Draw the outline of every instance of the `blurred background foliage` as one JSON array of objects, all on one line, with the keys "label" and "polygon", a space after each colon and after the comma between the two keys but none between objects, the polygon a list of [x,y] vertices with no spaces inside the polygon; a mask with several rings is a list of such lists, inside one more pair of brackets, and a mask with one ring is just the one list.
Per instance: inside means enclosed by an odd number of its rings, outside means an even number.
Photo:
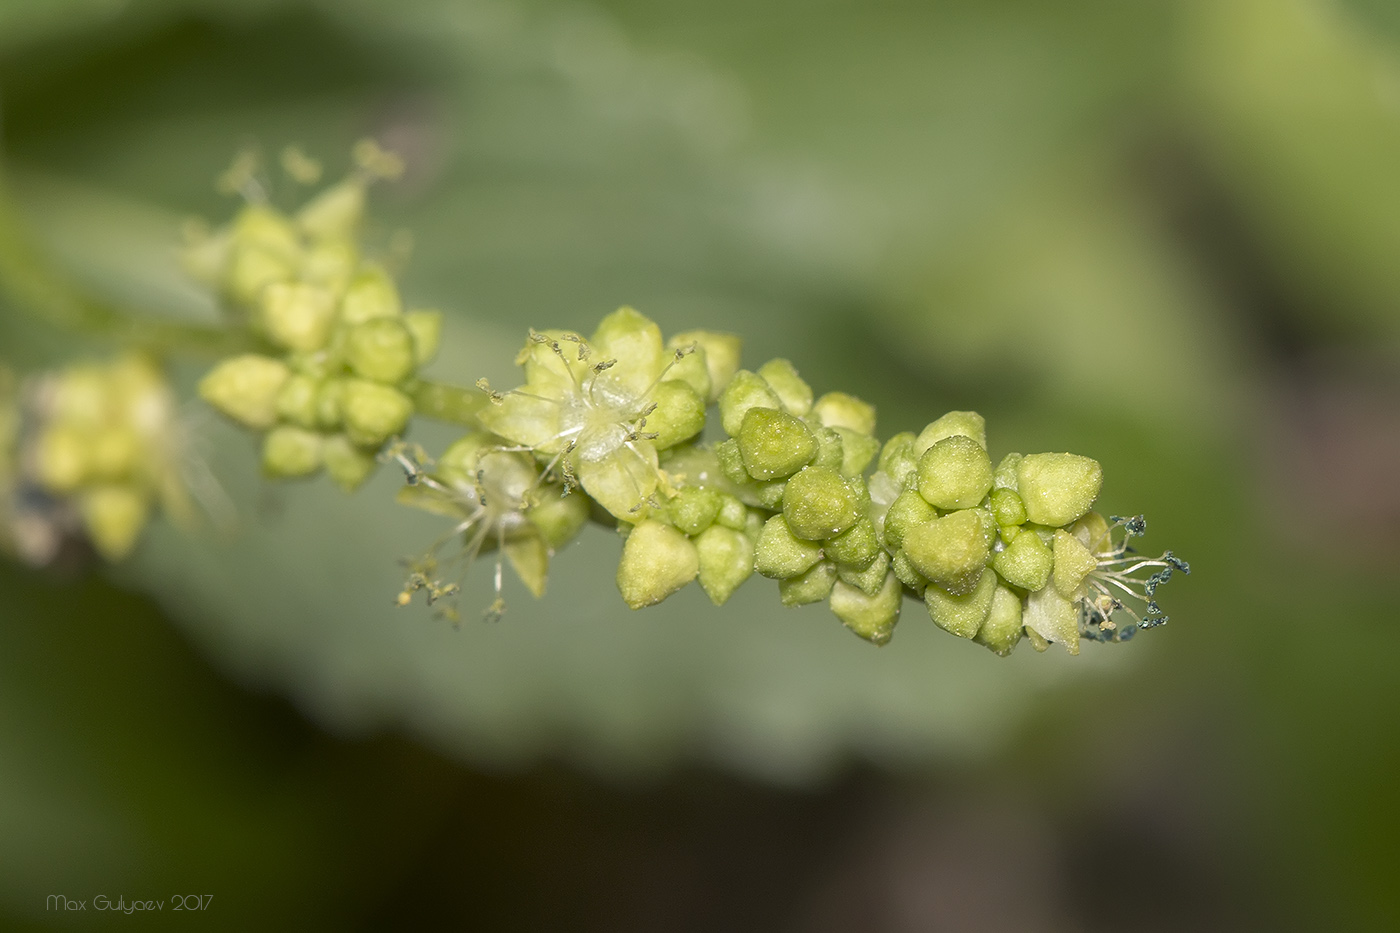
[{"label": "blurred background foliage", "polygon": [[[460,925],[492,928],[906,930],[1392,929],[1400,925],[1396,609],[1400,559],[1400,15],[1383,0],[1030,0],[907,2],[280,2],[276,0],[12,0],[0,5],[0,113],[9,213],[69,276],[97,294],[177,319],[212,320],[213,306],[181,277],[174,250],[184,218],[230,214],[210,182],[239,147],[297,142],[338,169],[354,139],[370,133],[407,158],[407,177],[377,192],[373,240],[413,232],[405,294],[449,315],[437,378],[512,384],[512,355],[527,326],[586,328],[620,303],[634,304],[670,331],[699,326],[743,333],[748,363],[787,355],[819,391],[842,388],[877,403],[884,437],[960,407],[986,414],[993,452],[1075,449],[1105,463],[1105,510],[1147,513],[1153,547],[1174,547],[1197,571],[1167,592],[1172,624],[1123,647],[1002,659],[936,631],[912,606],[891,645],[878,651],[850,637],[821,606],[785,611],[762,580],[716,611],[695,587],[641,614],[625,611],[610,582],[620,545],[596,528],[561,555],[543,601],[514,588],[503,623],[450,625],[391,606],[401,557],[436,535],[433,519],[393,507],[388,472],[350,499],[325,484],[263,485],[251,441],[190,407],[241,519],[230,534],[155,527],[129,565],[38,573],[0,566],[0,912],[13,927],[94,923],[45,911],[44,896],[215,894],[206,922],[218,928]],[[110,345],[38,323],[12,297],[0,306],[0,357],[24,373]],[[187,393],[204,361],[176,361]],[[452,432],[430,428],[418,439],[439,449]]]}]

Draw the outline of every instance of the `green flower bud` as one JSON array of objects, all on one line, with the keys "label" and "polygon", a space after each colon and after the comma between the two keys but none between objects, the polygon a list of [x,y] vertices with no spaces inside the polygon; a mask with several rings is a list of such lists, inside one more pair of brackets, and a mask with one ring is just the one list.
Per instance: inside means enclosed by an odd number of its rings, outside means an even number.
[{"label": "green flower bud", "polygon": [[1079,654],[1079,610],[1074,602],[1060,594],[1054,586],[1047,586],[1028,596],[1023,617],[1023,621],[1028,634],[1033,634],[1048,642],[1063,644],[1072,656]]},{"label": "green flower bud", "polygon": [[1043,453],[1024,456],[1017,467],[1018,491],[1024,503],[1029,521],[1048,526],[1062,526],[1071,523],[1089,511],[1101,488],[1103,476],[1101,465],[1093,459],[1069,453]]},{"label": "green flower bud", "polygon": [[732,482],[741,485],[748,484],[751,480],[744,463],[737,439],[732,438],[716,445],[714,451],[722,474]]},{"label": "green flower bud", "polygon": [[594,332],[591,342],[595,351],[603,358],[619,360],[620,367],[613,371],[613,377],[639,396],[649,388],[664,368],[666,356],[659,327],[652,321],[631,307],[623,307],[605,317]]},{"label": "green flower bud", "polygon": [[749,488],[753,495],[755,504],[765,509],[777,511],[781,509],[787,483],[787,480],[774,480],[766,482],[754,482],[750,484]]},{"label": "green flower bud", "polygon": [[930,504],[945,510],[973,508],[982,502],[992,485],[992,466],[985,450],[972,439],[962,435],[954,435],[938,441],[921,456],[916,473],[919,492]]},{"label": "green flower bud", "polygon": [[900,613],[903,595],[900,583],[894,574],[890,573],[879,591],[873,597],[857,588],[838,580],[831,591],[830,604],[833,611],[842,622],[857,635],[877,645],[886,644],[891,638]]},{"label": "green flower bud", "polygon": [[788,607],[794,607],[822,601],[829,597],[837,579],[837,569],[833,562],[822,560],[802,574],[779,581],[779,593],[782,604]]},{"label": "green flower bud", "polygon": [[384,317],[369,320],[354,326],[347,333],[345,349],[348,364],[355,373],[363,378],[386,384],[397,384],[413,372],[416,364],[414,336],[401,318]]},{"label": "green flower bud", "polygon": [[699,558],[696,546],[677,529],[654,520],[643,520],[634,527],[627,537],[616,577],[617,586],[626,604],[634,610],[658,603],[690,582],[699,572]]},{"label": "green flower bud", "polygon": [[305,253],[301,266],[301,280],[319,286],[332,293],[339,294],[347,287],[359,263],[358,251],[352,242],[339,240],[317,242]]},{"label": "green flower bud", "polygon": [[[697,344],[683,344],[673,337],[665,346],[673,353],[673,360],[667,373],[667,378],[682,381],[691,387],[701,399],[707,403],[712,400],[711,395],[712,385],[704,349]],[[675,355],[677,350],[682,351],[680,355]]]},{"label": "green flower bud", "polygon": [[645,420],[645,430],[658,435],[651,441],[657,450],[665,450],[691,438],[700,433],[705,423],[705,402],[689,384],[679,380],[666,380],[659,383],[653,388],[650,397],[657,407]]},{"label": "green flower bud", "polygon": [[442,313],[435,310],[416,310],[406,313],[403,319],[413,338],[415,364],[419,367],[424,366],[436,356],[441,343]]},{"label": "green flower bud", "polygon": [[336,312],[334,296],[324,288],[310,284],[290,282],[275,282],[266,286],[261,295],[261,324],[270,339],[279,346],[296,351],[315,351],[325,346],[329,338]]},{"label": "green flower bud", "polygon": [[796,369],[790,361],[780,358],[769,361],[757,370],[757,375],[764,379],[787,411],[800,417],[804,416],[812,409],[813,395],[811,387],[800,377]]},{"label": "green flower bud", "polygon": [[316,421],[319,426],[328,430],[335,430],[342,426],[344,419],[344,399],[346,379],[333,378],[322,381],[318,387],[316,399]]},{"label": "green flower bud", "polygon": [[835,428],[846,428],[863,435],[874,435],[876,427],[876,412],[874,407],[854,396],[841,392],[828,392],[816,401],[812,407],[812,414],[824,427]]},{"label": "green flower bud", "polygon": [[732,437],[737,437],[740,433],[745,415],[752,408],[781,410],[781,400],[761,377],[747,370],[738,370],[719,397],[718,404],[723,430]]},{"label": "green flower bud", "polygon": [[1057,530],[1053,540],[1053,577],[1055,589],[1065,598],[1072,598],[1084,580],[1097,566],[1097,559],[1076,537],[1062,530]]},{"label": "green flower bud", "polygon": [[80,501],[80,509],[86,531],[95,548],[106,560],[115,562],[129,555],[147,521],[150,508],[149,497],[133,486],[122,484],[95,486],[84,492]]},{"label": "green flower bud", "polygon": [[715,521],[722,526],[743,532],[747,527],[750,514],[746,506],[738,499],[731,495],[721,494],[721,506]]},{"label": "green flower bud", "polygon": [[283,425],[274,428],[267,433],[263,441],[262,464],[265,475],[276,478],[294,478],[307,476],[316,472],[322,466],[322,435],[295,426]]},{"label": "green flower bud", "polygon": [[833,429],[841,438],[843,455],[840,471],[847,476],[862,475],[879,452],[881,448],[880,442],[872,436],[859,433],[844,427],[837,427]]},{"label": "green flower bud", "polygon": [[942,518],[905,528],[902,546],[912,565],[921,575],[955,595],[965,595],[973,591],[985,569],[996,527],[990,513],[982,509],[968,509],[950,513]]},{"label": "green flower bud", "polygon": [[967,411],[951,411],[927,425],[917,437],[914,446],[917,455],[922,456],[922,453],[944,438],[959,435],[970,437],[985,449],[986,445],[985,421],[979,413]]},{"label": "green flower bud", "polygon": [[[714,489],[688,486],[679,490],[677,494],[668,504],[668,510],[672,523],[680,530],[692,537],[699,535],[713,524],[719,515],[723,502],[721,493]],[[743,521],[741,517],[738,530],[743,530]]]},{"label": "green flower bud", "polygon": [[881,451],[877,469],[890,476],[897,486],[903,487],[908,479],[916,470],[919,458],[915,450],[916,436],[911,432],[901,432],[888,440]]},{"label": "green flower bud", "polygon": [[890,559],[888,554],[883,551],[879,551],[876,559],[867,568],[861,569],[837,565],[838,579],[872,596],[876,595],[882,587],[890,568]]},{"label": "green flower bud", "polygon": [[891,569],[901,582],[921,598],[929,584],[928,580],[914,568],[906,553],[901,549],[893,552],[891,559]]},{"label": "green flower bud", "polygon": [[939,513],[915,489],[908,489],[898,495],[885,514],[883,532],[885,546],[892,551],[902,548],[905,536],[913,528],[931,523],[937,519]]},{"label": "green flower bud", "polygon": [[1017,493],[1010,489],[1004,488],[994,488],[991,493],[989,505],[997,522],[1001,526],[1018,526],[1026,521],[1026,514],[1024,504]]},{"label": "green flower bud", "polygon": [[723,605],[732,594],[754,571],[755,544],[745,533],[714,524],[694,539],[699,561],[699,579],[701,586],[715,605]]},{"label": "green flower bud", "polygon": [[736,439],[746,472],[755,479],[768,480],[785,478],[795,473],[811,460],[817,451],[817,443],[807,426],[797,417],[777,410],[755,407],[746,411]]},{"label": "green flower bud", "polygon": [[993,596],[989,613],[974,639],[1000,656],[1008,656],[1022,636],[1022,603],[1020,597],[1004,586],[998,586]]},{"label": "green flower bud", "polygon": [[805,467],[789,480],[783,495],[783,514],[792,532],[799,537],[811,540],[820,540],[833,537],[851,527],[861,517],[859,492],[850,484],[856,480],[848,480],[832,469],[819,467]]},{"label": "green flower bud", "polygon": [[299,227],[309,235],[323,240],[344,239],[352,238],[357,232],[364,213],[366,197],[365,183],[357,177],[352,177],[327,188],[306,203],[295,216]]},{"label": "green flower bud", "polygon": [[347,326],[352,326],[378,318],[400,316],[402,308],[397,289],[392,279],[385,270],[377,266],[369,266],[361,270],[350,283],[341,301],[341,321]]},{"label": "green flower bud", "polygon": [[571,494],[567,495],[544,495],[526,511],[526,516],[539,531],[546,544],[552,549],[558,549],[575,537],[587,523],[590,505],[586,496]]},{"label": "green flower bud", "polygon": [[993,484],[995,489],[1005,489],[1016,492],[1018,483],[1017,472],[1024,455],[1017,453],[1008,453],[1000,462],[993,473]]},{"label": "green flower bud", "polygon": [[[695,344],[702,352],[709,382],[708,394],[701,393],[709,403],[716,401],[739,369],[742,343],[740,338],[731,334],[700,330],[695,330],[676,334],[667,345],[671,350]],[[699,391],[699,384],[691,383]],[[694,357],[702,357],[699,352]]]},{"label": "green flower bud", "polygon": [[867,516],[862,516],[845,532],[824,541],[823,548],[826,557],[844,566],[865,570],[882,552],[873,521]]},{"label": "green flower bud", "polygon": [[546,587],[550,549],[541,537],[535,534],[506,541],[504,548],[505,554],[515,572],[535,598],[543,597]]},{"label": "green flower bud", "polygon": [[378,464],[374,448],[367,449],[353,444],[345,434],[336,434],[325,438],[322,445],[321,456],[328,474],[334,482],[346,492],[352,492],[365,482],[374,472]]},{"label": "green flower bud", "polygon": [[930,617],[939,626],[954,635],[970,639],[976,635],[989,615],[998,584],[996,574],[983,573],[973,591],[962,595],[955,595],[936,585],[927,586],[924,597]]},{"label": "green flower bud", "polygon": [[813,541],[800,539],[793,535],[783,515],[779,514],[771,517],[766,521],[756,542],[755,557],[755,570],[761,575],[776,579],[786,579],[806,572],[822,558],[822,551],[819,545]]},{"label": "green flower bud", "polygon": [[244,208],[234,222],[230,244],[231,260],[226,284],[234,298],[247,306],[255,303],[265,286],[292,278],[300,261],[301,247],[300,239],[290,220],[278,212],[262,205],[250,204]]},{"label": "green flower bud", "polygon": [[361,379],[349,379],[344,382],[342,401],[342,413],[347,435],[354,443],[366,446],[376,446],[403,432],[414,409],[412,400],[402,393],[387,386]]},{"label": "green flower bud", "polygon": [[126,425],[106,426],[93,435],[88,443],[89,462],[88,467],[91,478],[99,480],[116,481],[128,478],[138,470],[143,456],[143,438],[132,428]]},{"label": "green flower bud", "polygon": [[285,382],[275,401],[275,408],[278,418],[305,428],[313,428],[317,426],[317,399],[320,386],[319,381],[301,373],[294,373]]},{"label": "green flower bud", "polygon": [[276,403],[278,395],[291,372],[284,362],[264,356],[246,354],[223,361],[201,380],[198,391],[201,398],[227,416],[254,430],[267,430],[277,421]]},{"label": "green flower bud", "polygon": [[817,427],[813,434],[817,446],[815,455],[811,462],[812,465],[828,468],[840,472],[844,462],[844,443],[841,435],[831,428]]},{"label": "green flower bud", "polygon": [[60,494],[72,492],[86,481],[89,470],[89,450],[84,432],[59,424],[44,430],[39,436],[34,455],[34,469],[39,482],[50,492]]},{"label": "green flower bud", "polygon": [[1018,534],[1007,547],[992,557],[991,566],[1007,582],[1028,591],[1034,591],[1043,587],[1049,579],[1055,563],[1050,547],[1045,544],[1036,533]]},{"label": "green flower bud", "polygon": [[1102,515],[1096,512],[1089,512],[1074,523],[1069,530],[1090,552],[1097,554],[1106,550],[1111,550],[1110,534],[1111,529],[1109,524]]}]

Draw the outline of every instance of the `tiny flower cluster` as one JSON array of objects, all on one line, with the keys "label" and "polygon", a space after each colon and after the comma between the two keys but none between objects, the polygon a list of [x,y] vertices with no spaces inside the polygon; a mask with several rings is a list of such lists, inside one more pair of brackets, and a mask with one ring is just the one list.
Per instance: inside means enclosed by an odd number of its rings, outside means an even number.
[{"label": "tiny flower cluster", "polygon": [[[414,411],[418,371],[437,351],[442,316],[436,311],[405,310],[393,278],[383,264],[367,259],[358,243],[367,187],[376,178],[394,176],[401,168],[397,159],[368,141],[355,147],[356,168],[347,178],[323,191],[291,215],[271,208],[250,162],[235,163],[224,185],[243,194],[248,202],[227,229],[198,237],[187,253],[188,266],[219,292],[235,321],[244,323],[262,348],[221,361],[199,384],[200,396],[237,423],[263,433],[262,461],[265,474],[275,478],[306,477],[324,469],[341,487],[352,491],[373,473],[377,453],[392,438],[403,434]],[[294,150],[283,155],[288,174],[305,181],[319,176],[319,167]]]}]

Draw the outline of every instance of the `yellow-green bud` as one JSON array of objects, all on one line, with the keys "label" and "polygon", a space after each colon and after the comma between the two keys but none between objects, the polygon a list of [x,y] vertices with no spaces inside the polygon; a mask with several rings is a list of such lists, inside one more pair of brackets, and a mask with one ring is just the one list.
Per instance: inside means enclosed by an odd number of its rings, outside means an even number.
[{"label": "yellow-green bud", "polygon": [[377,266],[371,266],[358,273],[348,286],[341,302],[341,321],[349,327],[377,318],[399,316],[402,309],[396,286],[386,271]]},{"label": "yellow-green bud", "polygon": [[335,315],[335,297],[324,288],[312,284],[285,282],[276,282],[266,286],[261,295],[261,323],[269,338],[277,345],[295,351],[315,351],[325,346],[329,338]]},{"label": "yellow-green bud", "polygon": [[341,239],[354,237],[364,214],[366,192],[364,182],[355,176],[327,188],[306,203],[297,214],[296,218],[299,226],[308,234],[319,239]]},{"label": "yellow-green bud", "polygon": [[1054,586],[1048,586],[1030,594],[1027,600],[1023,617],[1024,626],[1029,634],[1037,635],[1045,641],[1063,644],[1070,654],[1079,654],[1079,610],[1074,602],[1060,594]]},{"label": "yellow-green bud", "polygon": [[695,436],[703,429],[705,422],[705,401],[687,382],[669,379],[656,384],[649,397],[657,406],[653,412],[647,416],[643,431],[658,434],[651,442],[658,451],[668,449]]},{"label": "yellow-green bud", "polygon": [[1017,472],[1024,455],[1012,452],[1006,455],[999,463],[994,471],[993,478],[994,489],[1004,489],[1016,491],[1018,482]]},{"label": "yellow-green bud", "polygon": [[820,467],[805,467],[789,480],[783,495],[783,513],[789,527],[796,536],[812,540],[819,540],[832,537],[851,527],[860,516],[859,493],[851,484],[859,480],[848,480],[832,469]]},{"label": "yellow-green bud", "polygon": [[970,438],[960,434],[939,440],[921,456],[917,469],[917,481],[920,494],[931,504],[941,509],[950,510],[972,508],[981,503],[992,486],[992,466],[986,450]]},{"label": "yellow-green bud", "polygon": [[328,474],[334,482],[346,492],[352,492],[365,482],[374,472],[378,464],[374,448],[366,449],[353,444],[345,434],[336,434],[325,438],[320,452]]},{"label": "yellow-green bud", "polygon": [[85,491],[80,499],[80,510],[88,536],[99,553],[108,561],[119,561],[129,554],[146,522],[150,507],[149,499],[143,492],[127,484],[98,485]]},{"label": "yellow-green bud", "polygon": [[799,375],[796,369],[789,360],[778,358],[769,361],[757,370],[757,375],[763,378],[778,397],[786,411],[798,416],[804,416],[811,410],[813,402],[813,393],[811,388]]},{"label": "yellow-green bud", "polygon": [[1018,534],[1003,550],[992,557],[991,566],[1007,582],[1028,591],[1041,589],[1049,579],[1055,563],[1050,547],[1045,544],[1037,533]]},{"label": "yellow-green bud", "polygon": [[994,488],[991,493],[989,505],[998,524],[1002,526],[1018,526],[1026,521],[1026,514],[1024,504],[1017,493],[1007,488]]},{"label": "yellow-green bud", "polygon": [[61,425],[56,425],[41,432],[35,447],[34,466],[38,480],[48,491],[60,494],[71,492],[81,486],[88,476],[90,453],[85,435],[80,431]]},{"label": "yellow-green bud", "polygon": [[767,408],[754,407],[745,412],[737,437],[738,447],[746,472],[757,480],[781,479],[792,475],[810,461],[817,452],[817,444],[811,432],[799,418],[787,413]]},{"label": "yellow-green bud", "polygon": [[753,572],[755,547],[753,541],[742,532],[713,524],[694,539],[699,561],[699,579],[701,586],[715,605],[722,605]]},{"label": "yellow-green bud", "polygon": [[879,591],[873,597],[857,588],[838,580],[831,591],[830,604],[833,611],[849,629],[861,637],[877,645],[883,645],[889,641],[899,617],[902,601],[902,589],[898,579],[890,572]]},{"label": "yellow-green bud", "polygon": [[742,531],[746,529],[750,515],[748,509],[740,500],[729,494],[722,494],[720,509],[715,521],[725,527]]},{"label": "yellow-green bud", "polygon": [[1057,530],[1053,540],[1053,575],[1054,585],[1061,595],[1067,598],[1072,598],[1086,576],[1097,567],[1097,561],[1093,554],[1074,536],[1062,530]]},{"label": "yellow-green bud", "polygon": [[347,435],[354,443],[366,446],[376,446],[403,432],[414,409],[412,400],[401,392],[378,383],[360,379],[349,379],[344,382],[342,401],[342,413]]},{"label": "yellow-green bud", "polygon": [[338,294],[346,288],[359,262],[358,250],[352,242],[340,240],[320,241],[307,250],[301,265],[301,279]]},{"label": "yellow-green bud", "polygon": [[138,469],[143,453],[143,440],[136,431],[125,425],[107,426],[94,434],[89,441],[89,470],[92,478],[113,481],[125,479]]},{"label": "yellow-green bud", "polygon": [[727,479],[736,484],[742,485],[752,481],[745,467],[741,451],[737,440],[732,438],[715,445],[714,450],[720,470]]},{"label": "yellow-green bud", "polygon": [[313,428],[317,426],[317,399],[320,386],[319,381],[309,376],[299,373],[294,373],[287,379],[277,397],[275,405],[277,415],[280,419],[305,428]]},{"label": "yellow-green bud", "polygon": [[908,479],[916,471],[919,456],[915,449],[916,437],[912,432],[902,432],[889,439],[881,450],[877,468],[891,477],[896,486],[903,487]]},{"label": "yellow-green bud", "polygon": [[891,559],[891,569],[902,583],[921,597],[929,585],[928,580],[914,568],[906,553],[901,549],[893,552]]},{"label": "yellow-green bud", "polygon": [[656,375],[663,369],[666,356],[659,327],[644,315],[630,307],[624,306],[603,318],[591,338],[591,343],[595,352],[604,359],[615,359],[623,363],[614,372],[614,376],[638,394],[649,387]]},{"label": "yellow-green bud", "polygon": [[732,437],[738,437],[745,415],[750,410],[756,408],[781,410],[781,401],[777,395],[760,376],[747,370],[738,370],[719,397],[718,404],[723,430]]},{"label": "yellow-green bud", "polygon": [[270,477],[279,478],[294,478],[307,476],[316,472],[322,464],[321,454],[322,442],[321,435],[292,425],[281,425],[269,431],[263,440],[262,463],[264,473]]},{"label": "yellow-green bud", "polygon": [[[526,511],[526,517],[540,532],[543,539],[551,549],[557,549],[575,537],[587,522],[589,510],[589,498],[580,494],[556,495],[552,491],[540,495],[539,500]],[[553,486],[545,489],[552,490]]]},{"label": "yellow-green bud", "polygon": [[785,579],[804,573],[822,558],[822,550],[816,542],[797,538],[792,533],[782,514],[770,517],[765,523],[756,543],[755,556],[755,570],[763,576],[778,579]]},{"label": "yellow-green bud", "polygon": [[847,476],[856,476],[862,474],[880,451],[881,447],[880,442],[872,436],[856,432],[851,429],[839,426],[833,429],[841,438],[843,455],[840,471]]},{"label": "yellow-green bud", "polygon": [[277,421],[276,400],[291,371],[282,361],[254,354],[245,354],[223,361],[201,380],[198,390],[200,397],[227,416],[254,430],[267,430]]},{"label": "yellow-green bud", "polygon": [[763,508],[771,510],[781,510],[787,480],[774,480],[765,482],[754,482],[748,487],[754,497],[756,504]]},{"label": "yellow-green bud", "polygon": [[436,356],[441,343],[442,313],[435,310],[415,310],[404,315],[404,321],[413,337],[415,363],[420,367],[425,365]]},{"label": "yellow-green bud", "polygon": [[1020,598],[1007,587],[998,585],[993,596],[989,613],[974,639],[1000,656],[1008,656],[1022,636],[1022,603]]},{"label": "yellow-green bud", "polygon": [[316,399],[316,421],[319,426],[328,430],[335,430],[342,426],[344,418],[344,393],[346,380],[341,378],[329,378],[319,383]]},{"label": "yellow-green bud", "polygon": [[925,591],[924,597],[930,617],[939,626],[954,635],[970,639],[976,635],[989,615],[998,584],[996,574],[984,573],[973,590],[965,595],[955,595],[936,585],[929,585]]},{"label": "yellow-green bud", "polygon": [[699,572],[699,558],[695,545],[677,529],[654,520],[643,520],[632,529],[625,542],[616,577],[617,584],[625,602],[633,610],[658,603],[690,582]]},{"label": "yellow-green bud", "polygon": [[[679,530],[692,537],[700,534],[712,525],[720,513],[723,502],[721,493],[714,489],[697,487],[683,487],[668,504],[667,509],[672,522]],[[743,528],[741,516],[739,530]]]},{"label": "yellow-green bud", "polygon": [[968,509],[950,513],[942,518],[905,528],[902,546],[911,564],[921,575],[955,595],[965,595],[973,591],[985,569],[996,527],[990,513],[982,509]]},{"label": "yellow-green bud", "polygon": [[902,548],[905,536],[911,529],[932,523],[938,516],[937,511],[914,489],[907,489],[896,497],[885,514],[883,532],[885,546],[892,551]]},{"label": "yellow-green bud", "polygon": [[985,449],[986,445],[985,419],[979,413],[968,411],[951,411],[927,425],[915,440],[915,453],[919,456],[943,438],[960,435],[970,437]]},{"label": "yellow-green bud", "polygon": [[872,596],[876,595],[882,586],[890,569],[890,557],[885,551],[879,551],[877,557],[868,567],[862,569],[837,565],[838,578],[847,584],[855,587]]},{"label": "yellow-green bud", "polygon": [[779,581],[779,595],[783,606],[794,607],[827,600],[837,579],[837,568],[832,562],[823,560],[819,562],[804,573]]},{"label": "yellow-green bud", "polygon": [[1101,465],[1091,458],[1069,453],[1039,453],[1025,456],[1017,466],[1017,490],[1023,501],[1029,521],[1048,526],[1061,526],[1071,523],[1089,511],[1101,488],[1103,476]]},{"label": "yellow-green bud", "polygon": [[858,569],[868,568],[878,555],[882,553],[873,521],[867,516],[862,516],[845,532],[824,541],[823,548],[826,557],[842,565]]},{"label": "yellow-green bud", "polygon": [[854,396],[841,392],[828,392],[816,401],[812,407],[812,414],[823,426],[831,428],[846,428],[863,435],[874,435],[876,427],[876,413],[874,407]]},{"label": "yellow-green bud", "polygon": [[353,371],[363,378],[386,384],[397,384],[413,372],[416,364],[415,345],[412,333],[400,317],[380,317],[363,322],[350,328],[346,338],[345,349],[347,361]]},{"label": "yellow-green bud", "polygon": [[[695,344],[704,354],[698,353],[693,356],[703,359],[707,372],[708,392],[702,394],[708,402],[716,401],[739,369],[742,343],[740,338],[732,334],[700,330],[676,333],[667,344],[668,348],[675,349]],[[691,385],[700,391],[698,379]],[[686,378],[682,374],[676,378]]]}]

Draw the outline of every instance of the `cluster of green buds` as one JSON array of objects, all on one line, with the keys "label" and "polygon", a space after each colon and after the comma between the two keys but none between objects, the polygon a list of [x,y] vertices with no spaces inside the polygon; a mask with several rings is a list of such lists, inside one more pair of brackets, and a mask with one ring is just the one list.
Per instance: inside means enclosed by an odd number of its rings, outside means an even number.
[{"label": "cluster of green buds", "polygon": [[[337,484],[350,491],[368,479],[386,442],[402,434],[414,412],[419,370],[437,352],[442,316],[431,310],[406,310],[388,267],[363,255],[359,240],[367,189],[375,179],[395,177],[403,168],[398,159],[367,140],[354,147],[355,167],[346,178],[320,192],[292,214],[271,207],[253,161],[241,158],[223,179],[224,187],[242,194],[247,203],[226,229],[197,236],[187,252],[189,269],[217,290],[234,321],[245,325],[259,349],[221,361],[199,384],[200,397],[238,423],[262,434],[263,472],[274,478],[308,477],[324,469]],[[285,152],[282,165],[295,180],[314,182],[320,167],[295,150]]]},{"label": "cluster of green buds", "polygon": [[131,551],[157,505],[177,520],[188,521],[192,514],[183,473],[187,458],[174,397],[162,372],[148,357],[132,354],[104,363],[82,363],[37,378],[30,384],[22,406],[8,405],[0,416],[0,439],[15,456],[0,485],[5,487],[10,546],[32,564],[48,564],[70,533],[81,533],[104,559],[118,561]]},{"label": "cluster of green buds", "polygon": [[[1056,642],[1077,654],[1081,637],[1118,642],[1166,620],[1155,600],[1156,588],[1189,566],[1170,553],[1148,559],[1136,557],[1128,541],[1146,531],[1142,518],[1106,520],[1092,510],[1103,481],[1097,461],[1071,453],[1008,454],[995,468],[986,450],[985,421],[975,412],[950,412],[918,432],[904,432],[880,444],[873,405],[842,392],[817,396],[787,359],[773,359],[755,371],[739,369],[739,340],[731,335],[695,330],[664,340],[657,325],[631,308],[608,315],[589,339],[570,331],[532,332],[518,359],[527,381],[506,393],[478,383],[492,401],[477,414],[484,430],[461,440],[428,472],[421,457],[396,454],[410,479],[403,501],[452,517],[456,524],[425,560],[414,564],[401,604],[418,588],[435,597],[459,588],[435,578],[438,545],[460,538],[466,562],[487,545],[502,550],[533,592],[542,592],[547,558],[590,518],[615,526],[625,538],[616,580],[624,600],[633,609],[657,604],[695,580],[718,606],[754,573],[777,580],[781,603],[789,607],[825,601],[848,629],[878,645],[890,640],[906,599],[922,600],[934,624],[1005,655],[1025,636],[1039,651]],[[712,405],[723,435],[703,436]],[[494,608],[499,612],[501,563],[498,557]]]}]

